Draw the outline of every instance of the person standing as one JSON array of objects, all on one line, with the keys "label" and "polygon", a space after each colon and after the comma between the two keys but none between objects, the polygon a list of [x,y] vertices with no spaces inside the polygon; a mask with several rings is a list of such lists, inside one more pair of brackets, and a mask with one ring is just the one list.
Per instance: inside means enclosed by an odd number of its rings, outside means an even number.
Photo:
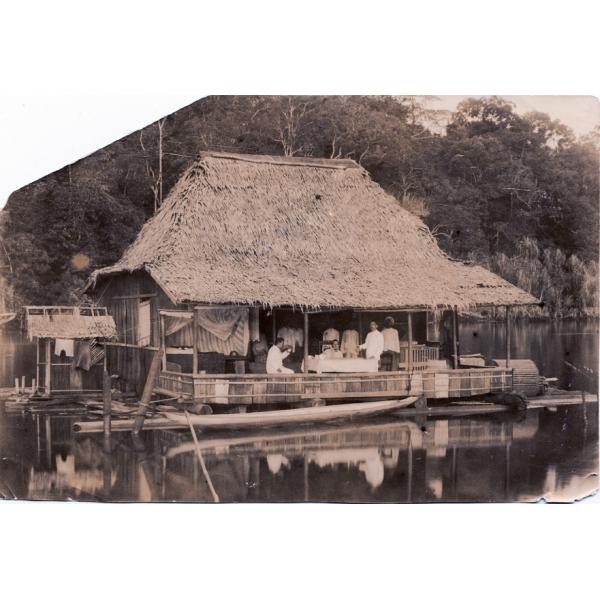
[{"label": "person standing", "polygon": [[364,343],[360,345],[360,349],[366,349],[366,359],[373,358],[379,360],[384,347],[384,338],[382,333],[378,329],[378,324],[373,320],[370,324],[370,331],[367,335]]},{"label": "person standing", "polygon": [[395,323],[393,317],[389,316],[384,319],[384,326],[382,333],[384,340],[383,351],[391,351],[396,353],[400,353],[400,344],[398,330],[394,326]]},{"label": "person standing", "polygon": [[280,337],[277,337],[276,342],[268,351],[266,363],[266,370],[267,374],[283,373],[290,374],[295,372],[291,369],[283,366],[283,362],[290,354],[290,349],[284,349],[284,338]]}]

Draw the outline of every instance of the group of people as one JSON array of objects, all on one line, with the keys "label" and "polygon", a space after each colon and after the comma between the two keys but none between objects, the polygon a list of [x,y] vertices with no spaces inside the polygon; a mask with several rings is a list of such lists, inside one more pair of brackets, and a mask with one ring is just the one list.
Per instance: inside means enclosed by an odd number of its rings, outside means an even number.
[{"label": "group of people", "polygon": [[[384,319],[384,326],[380,332],[377,321],[371,321],[369,326],[370,330],[365,339],[364,343],[357,345],[354,340],[358,340],[358,333],[353,330],[345,330],[340,347],[339,331],[332,327],[326,329],[323,335],[323,342],[327,342],[327,348],[323,351],[322,356],[329,359],[337,359],[347,357],[354,357],[358,355],[358,350],[365,350],[365,358],[380,360],[381,354],[386,351],[400,352],[400,342],[398,330],[394,326],[394,318],[389,316]],[[292,348],[286,344],[284,337],[278,336],[275,342],[268,351],[266,362],[266,373],[294,373],[293,369],[285,366],[283,362],[292,353]],[[349,332],[355,332],[356,336],[350,335]]]}]

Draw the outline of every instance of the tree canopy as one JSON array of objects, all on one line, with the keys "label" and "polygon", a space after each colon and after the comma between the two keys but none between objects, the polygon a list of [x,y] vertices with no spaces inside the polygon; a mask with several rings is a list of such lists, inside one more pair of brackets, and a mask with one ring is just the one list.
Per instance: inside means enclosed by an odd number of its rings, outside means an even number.
[{"label": "tree canopy", "polygon": [[597,307],[598,197],[600,129],[579,140],[567,126],[543,113],[518,114],[511,103],[497,97],[464,100],[450,116],[444,131],[431,125],[436,115],[414,97],[328,96],[210,96],[104,148],[90,156],[13,193],[7,204],[2,248],[13,266],[8,278],[21,302],[33,303],[75,302],[90,271],[115,261],[190,163],[206,148],[249,153],[353,158],[406,208],[424,219],[450,256],[477,261],[543,299],[552,315],[580,314]]}]

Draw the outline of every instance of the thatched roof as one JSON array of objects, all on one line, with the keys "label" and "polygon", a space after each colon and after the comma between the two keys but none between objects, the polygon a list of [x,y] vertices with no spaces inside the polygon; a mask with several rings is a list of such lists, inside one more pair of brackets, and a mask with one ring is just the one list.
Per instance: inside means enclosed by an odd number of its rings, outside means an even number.
[{"label": "thatched roof", "polygon": [[231,303],[251,303],[267,305],[293,305],[317,308],[334,307],[382,308],[527,304],[537,302],[532,296],[483,268],[451,260],[444,254],[423,222],[399,206],[399,202],[371,180],[367,172],[354,161],[211,153],[204,153],[181,177],[156,215],[146,223],[137,238],[115,265],[93,272],[91,284],[108,275],[139,270],[147,271],[174,302]]},{"label": "thatched roof", "polygon": [[80,311],[77,307],[26,307],[26,318],[27,332],[30,339],[37,338],[86,339],[98,338],[109,339],[117,336],[116,326],[112,316],[106,314],[106,309],[89,309]]}]

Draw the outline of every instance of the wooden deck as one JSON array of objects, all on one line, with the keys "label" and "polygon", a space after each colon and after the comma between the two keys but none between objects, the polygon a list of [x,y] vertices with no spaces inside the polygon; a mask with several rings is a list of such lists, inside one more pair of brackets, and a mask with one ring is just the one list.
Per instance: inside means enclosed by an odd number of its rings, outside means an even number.
[{"label": "wooden deck", "polygon": [[350,399],[355,400],[372,400],[378,398],[398,398],[413,395],[423,395],[428,398],[466,398],[494,392],[510,391],[513,386],[513,369],[491,367],[467,369],[405,372],[406,371],[350,374],[319,374],[267,375],[263,374],[241,375],[215,375],[180,373],[166,371],[160,372],[155,392],[183,400],[209,404],[236,405],[293,404],[314,400]]}]

